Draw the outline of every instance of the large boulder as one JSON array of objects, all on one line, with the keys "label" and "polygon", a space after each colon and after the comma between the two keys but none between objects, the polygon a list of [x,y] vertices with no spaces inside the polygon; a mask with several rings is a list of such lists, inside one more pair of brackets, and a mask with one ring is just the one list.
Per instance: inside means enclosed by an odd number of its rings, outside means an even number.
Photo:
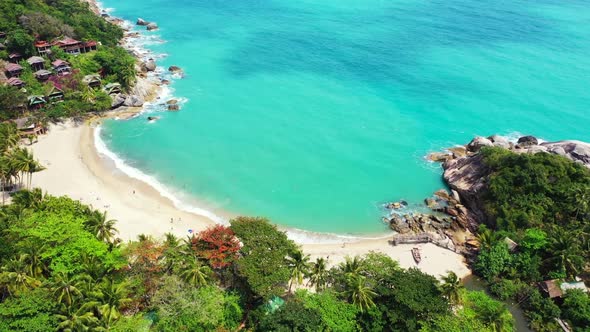
[{"label": "large boulder", "polygon": [[170,66],[168,69],[169,72],[174,73],[182,73],[182,69],[180,67],[176,66]]},{"label": "large boulder", "polygon": [[138,18],[136,24],[137,25],[142,26],[146,26],[150,24],[150,22],[146,21],[141,18]]},{"label": "large boulder", "polygon": [[494,135],[487,138],[492,142],[494,146],[503,148],[508,149],[512,148],[511,147],[511,145],[507,138],[498,135]]},{"label": "large boulder", "polygon": [[131,95],[126,98],[123,105],[129,107],[139,107],[143,106],[144,102],[143,98],[139,96],[133,95]]},{"label": "large boulder", "polygon": [[533,136],[527,135],[529,136],[524,136],[519,138],[517,142],[517,146],[520,148],[529,147],[529,146],[538,145],[539,143],[537,138]]},{"label": "large boulder", "polygon": [[149,60],[143,63],[142,66],[142,70],[145,71],[150,72],[155,71],[157,66],[155,61],[156,60],[150,59]]},{"label": "large boulder", "polygon": [[493,146],[493,142],[486,138],[477,136],[467,145],[467,150],[471,152],[478,152],[482,147]]},{"label": "large boulder", "polygon": [[122,94],[118,94],[110,97],[112,101],[111,104],[111,108],[114,109],[119,107],[123,105],[127,97],[126,95]]},{"label": "large boulder", "polygon": [[150,23],[146,26],[146,30],[150,31],[159,29],[157,24],[152,22],[153,23]]},{"label": "large boulder", "polygon": [[429,154],[428,154],[426,158],[431,161],[436,162],[443,162],[452,159],[453,156],[449,153],[434,152]]}]

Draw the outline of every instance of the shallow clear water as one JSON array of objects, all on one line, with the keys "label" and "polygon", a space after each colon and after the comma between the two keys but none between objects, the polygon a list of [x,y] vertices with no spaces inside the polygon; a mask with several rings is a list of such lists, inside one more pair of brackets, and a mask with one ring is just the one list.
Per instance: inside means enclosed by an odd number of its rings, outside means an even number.
[{"label": "shallow clear water", "polygon": [[145,116],[129,121],[106,122],[102,136],[110,148],[131,164],[211,208],[239,214],[265,216],[282,225],[315,231],[372,235],[387,229],[380,221],[380,203],[401,198],[416,204],[442,186],[439,167],[424,161],[423,156],[430,151],[466,142],[475,135],[525,133],[551,140],[568,139],[590,140],[590,96],[587,91],[590,86],[590,1],[456,0],[309,0],[297,1],[275,0],[106,0],[103,5],[116,8],[115,15],[134,22],[139,17],[157,22],[162,29],[153,33],[167,42],[148,46],[156,52],[168,54],[158,65],[178,65],[186,71],[186,77],[173,83],[174,96],[189,98],[178,113],[161,112],[161,120],[148,125]]}]

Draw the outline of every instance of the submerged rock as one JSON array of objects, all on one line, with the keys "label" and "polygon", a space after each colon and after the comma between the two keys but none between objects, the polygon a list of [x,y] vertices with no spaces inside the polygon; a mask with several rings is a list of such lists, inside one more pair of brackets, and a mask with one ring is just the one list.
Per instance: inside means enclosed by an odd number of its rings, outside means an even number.
[{"label": "submerged rock", "polygon": [[157,24],[155,23],[150,23],[146,26],[146,30],[151,31],[153,30],[157,30],[159,28]]},{"label": "submerged rock", "polygon": [[138,18],[136,22],[136,25],[142,26],[146,26],[151,23],[147,21],[146,21],[141,18]]},{"label": "submerged rock", "polygon": [[168,106],[168,110],[171,111],[176,111],[180,110],[180,108],[178,104],[169,104]]}]

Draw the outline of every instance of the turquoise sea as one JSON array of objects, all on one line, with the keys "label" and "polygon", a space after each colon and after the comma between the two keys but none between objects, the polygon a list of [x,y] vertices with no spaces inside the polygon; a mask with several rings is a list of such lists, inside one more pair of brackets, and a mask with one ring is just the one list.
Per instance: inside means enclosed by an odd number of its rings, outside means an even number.
[{"label": "turquoise sea", "polygon": [[443,186],[440,167],[423,160],[426,153],[469,141],[475,135],[529,133],[547,140],[573,139],[590,140],[590,0],[299,0],[104,0],[103,6],[117,9],[111,14],[133,22],[139,17],[159,23],[160,30],[146,34],[166,42],[145,46],[166,57],[157,60],[160,66],[179,65],[187,75],[173,82],[173,96],[187,99],[180,112],[171,113],[152,108],[162,119],[150,124],[144,115],[129,121],[106,122],[100,135],[108,147],[128,164],[152,176],[178,194],[185,203],[234,214],[266,216],[281,225],[318,232],[371,235],[385,231],[380,204],[390,200],[404,199],[415,205]]}]

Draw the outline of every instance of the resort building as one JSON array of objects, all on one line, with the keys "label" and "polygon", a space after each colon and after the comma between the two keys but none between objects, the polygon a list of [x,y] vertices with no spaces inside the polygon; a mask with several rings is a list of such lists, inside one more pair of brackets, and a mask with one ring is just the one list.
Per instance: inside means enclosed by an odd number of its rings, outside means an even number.
[{"label": "resort building", "polygon": [[70,67],[68,62],[67,62],[63,60],[59,59],[54,61],[53,60],[52,65],[54,70],[58,76],[62,76],[67,75],[71,73],[71,67]]},{"label": "resort building", "polygon": [[82,82],[92,88],[97,88],[101,86],[101,80],[99,75],[97,74],[90,74],[92,75],[87,75],[83,78]]},{"label": "resort building", "polygon": [[561,298],[569,290],[574,289],[578,289],[584,292],[589,292],[583,281],[576,277],[576,281],[572,282],[565,282],[559,279],[547,280],[539,283],[539,288],[550,298]]},{"label": "resort building", "polygon": [[34,74],[35,78],[41,81],[45,81],[53,74],[49,71],[44,69],[43,69],[36,71]]},{"label": "resort building", "polygon": [[26,60],[33,70],[36,71],[44,69],[44,64],[45,60],[41,57],[37,56],[32,56]]},{"label": "resort building", "polygon": [[34,109],[38,109],[42,107],[42,106],[46,104],[46,100],[45,100],[44,96],[37,95],[33,95],[28,97],[28,104],[29,108]]},{"label": "resort building", "polygon": [[104,86],[103,91],[109,95],[112,95],[119,94],[122,92],[121,87],[122,86],[118,83],[108,83],[108,84]]},{"label": "resort building", "polygon": [[39,55],[43,55],[47,53],[53,46],[57,46],[63,50],[67,53],[72,54],[78,54],[85,53],[97,50],[98,43],[96,41],[92,41],[84,42],[76,40],[72,38],[67,37],[60,40],[55,41],[50,43],[45,41],[38,41],[35,43],[35,47]]},{"label": "resort building", "polygon": [[13,63],[9,63],[5,66],[5,70],[8,76],[11,77],[17,77],[21,74],[23,69],[19,64]]},{"label": "resort building", "polygon": [[22,118],[14,120],[17,127],[18,132],[21,137],[26,137],[32,135],[37,135],[44,134],[46,130],[40,123],[33,122],[30,118]]},{"label": "resort building", "polygon": [[61,101],[64,99],[64,95],[63,91],[59,88],[55,86],[53,86],[46,95],[47,97],[46,99],[50,102],[56,102]]},{"label": "resort building", "polygon": [[8,79],[7,82],[8,85],[20,88],[24,87],[25,83],[17,77],[12,77]]},{"label": "resort building", "polygon": [[8,58],[9,62],[13,63],[17,63],[23,59],[23,56],[19,53],[15,53],[17,52],[9,54]]}]

